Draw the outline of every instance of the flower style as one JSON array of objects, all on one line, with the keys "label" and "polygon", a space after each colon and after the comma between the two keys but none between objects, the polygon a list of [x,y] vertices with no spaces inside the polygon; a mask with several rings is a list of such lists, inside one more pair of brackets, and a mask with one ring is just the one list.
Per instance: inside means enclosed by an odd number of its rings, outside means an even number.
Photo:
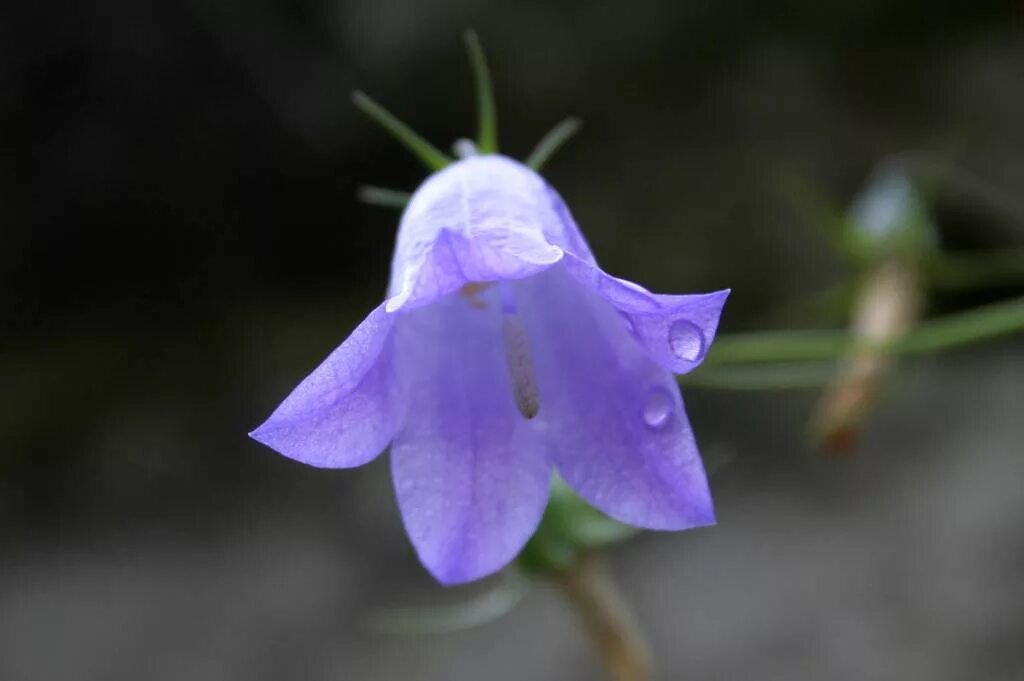
[{"label": "flower style", "polygon": [[701,363],[713,339],[728,290],[702,295],[659,295],[602,272],[560,196],[535,171],[507,157],[491,154],[459,160],[429,177],[414,194],[401,219],[387,297],[332,354],[296,388],[252,437],[290,458],[318,467],[345,468],[366,464],[391,444],[391,463],[396,495],[407,532],[423,565],[443,584],[467,582],[497,571],[514,558],[537,527],[545,507],[554,469],[586,501],[618,521],[645,528],[677,531],[715,522],[707,479],[673,373],[686,373]]}]

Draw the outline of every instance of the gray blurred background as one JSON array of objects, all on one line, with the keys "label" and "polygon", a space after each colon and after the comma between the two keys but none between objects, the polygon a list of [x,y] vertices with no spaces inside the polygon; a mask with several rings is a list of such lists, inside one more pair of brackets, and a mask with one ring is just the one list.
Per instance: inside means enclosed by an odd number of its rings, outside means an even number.
[{"label": "gray blurred background", "polygon": [[[468,633],[428,638],[381,637],[361,626],[381,607],[460,602],[488,585],[444,591],[418,566],[401,529],[384,459],[357,471],[315,471],[280,457],[244,436],[382,297],[398,214],[354,201],[361,182],[413,190],[424,171],[348,103],[351,89],[364,88],[440,146],[473,131],[472,91],[460,33],[475,26],[489,54],[496,83],[503,151],[522,158],[549,127],[569,113],[583,117],[585,130],[550,163],[545,175],[564,195],[606,270],[663,292],[733,289],[721,331],[836,322],[793,310],[793,304],[851,274],[820,234],[805,224],[780,179],[797,175],[843,206],[883,157],[915,149],[951,160],[1010,204],[1024,191],[1024,19],[1018,3],[858,2],[415,2],[411,0],[110,0],[100,3],[58,2],[7,4],[0,13],[0,679],[7,681],[111,680],[593,679],[599,672],[572,615],[553,590],[540,586],[508,617]],[[1024,342],[1020,337],[904,364],[853,458],[824,460],[804,438],[814,393],[742,394],[690,389],[686,402],[713,475],[720,525],[684,534],[646,534],[615,550],[611,563],[650,638],[664,679],[1024,679]],[[946,195],[935,208],[943,245],[952,250],[1020,245],[1024,226],[1001,211]],[[1021,291],[1008,287],[931,297],[931,312],[949,312]]]}]

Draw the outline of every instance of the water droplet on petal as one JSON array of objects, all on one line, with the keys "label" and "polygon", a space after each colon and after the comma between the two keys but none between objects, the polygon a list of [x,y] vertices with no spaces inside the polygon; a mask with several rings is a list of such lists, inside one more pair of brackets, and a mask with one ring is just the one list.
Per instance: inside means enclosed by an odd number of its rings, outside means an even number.
[{"label": "water droplet on petal", "polygon": [[696,361],[700,356],[703,350],[704,340],[701,330],[693,323],[683,320],[675,320],[669,328],[668,335],[669,346],[673,355],[679,359],[689,361]]},{"label": "water droplet on petal", "polygon": [[659,387],[651,390],[648,394],[643,407],[643,419],[648,426],[654,428],[662,428],[668,423],[672,415],[674,403],[672,396],[665,388]]}]

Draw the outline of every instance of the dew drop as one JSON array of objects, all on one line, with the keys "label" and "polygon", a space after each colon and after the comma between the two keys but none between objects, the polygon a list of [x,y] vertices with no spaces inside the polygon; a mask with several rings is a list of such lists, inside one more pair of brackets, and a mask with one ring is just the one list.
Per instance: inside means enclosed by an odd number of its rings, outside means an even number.
[{"label": "dew drop", "polygon": [[665,426],[669,422],[673,409],[673,400],[671,395],[665,388],[659,387],[651,390],[648,394],[643,407],[643,418],[646,424],[652,428],[659,429]]},{"label": "dew drop", "polygon": [[679,359],[689,361],[696,361],[703,351],[704,341],[702,332],[696,325],[684,320],[677,320],[669,326],[668,337],[669,344],[672,354]]}]

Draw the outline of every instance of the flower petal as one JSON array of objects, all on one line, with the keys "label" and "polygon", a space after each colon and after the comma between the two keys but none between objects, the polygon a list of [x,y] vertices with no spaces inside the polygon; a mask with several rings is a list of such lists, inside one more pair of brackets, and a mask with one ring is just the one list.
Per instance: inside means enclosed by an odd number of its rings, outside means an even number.
[{"label": "flower petal", "polygon": [[620,314],[603,296],[576,281],[562,265],[516,284],[520,297],[520,309],[529,328],[540,391],[540,415],[545,422],[555,464],[566,482],[590,503],[619,521],[652,529],[683,529],[715,522],[707,480],[675,380],[667,370],[657,364],[631,336]]},{"label": "flower petal", "polygon": [[392,358],[392,318],[381,304],[376,308],[326,360],[301,382],[262,425],[249,435],[288,457],[318,467],[341,468],[359,466],[375,458],[389,443],[398,427],[403,403],[395,376]]},{"label": "flower petal", "polygon": [[637,284],[610,276],[591,263],[569,256],[565,260],[567,269],[580,284],[596,292],[621,313],[628,329],[658,364],[676,374],[686,373],[697,367],[703,360],[714,339],[723,307],[730,292],[728,289],[706,294],[682,295],[653,294]]},{"label": "flower petal", "polygon": [[396,328],[401,371],[409,390],[409,412],[403,429],[392,445],[392,468],[397,498],[408,534],[423,564],[441,583],[452,584],[473,580],[495,572],[511,561],[536,529],[546,504],[551,472],[543,431],[539,424],[523,417],[516,407],[503,348],[501,304],[493,287],[464,295],[450,295],[428,306],[403,313]]},{"label": "flower petal", "polygon": [[586,243],[557,193],[534,171],[511,159],[496,154],[462,160],[433,175],[418,188],[402,216],[389,286],[389,311],[421,306],[459,289],[467,283],[517,279],[532,275],[559,261],[566,251],[592,263],[592,257]]},{"label": "flower petal", "polygon": [[522,278],[536,273],[559,261],[563,255],[560,249],[517,232],[501,233],[497,230],[491,230],[468,236],[462,232],[445,228],[440,231],[421,262],[410,273],[415,275],[403,285],[401,292],[388,300],[387,309],[391,312],[411,309],[429,304],[470,284]]}]

